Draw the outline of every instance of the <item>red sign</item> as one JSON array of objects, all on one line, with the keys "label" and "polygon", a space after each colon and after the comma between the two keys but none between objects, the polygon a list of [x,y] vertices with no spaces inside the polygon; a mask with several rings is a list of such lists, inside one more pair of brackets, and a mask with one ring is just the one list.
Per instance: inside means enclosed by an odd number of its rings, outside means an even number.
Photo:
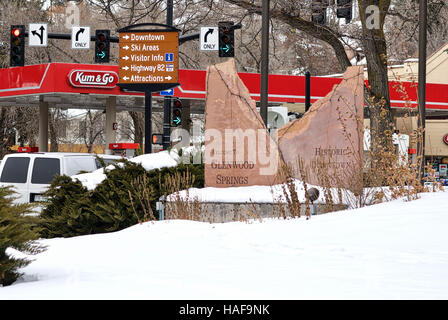
[{"label": "red sign", "polygon": [[113,150],[120,149],[138,149],[139,145],[138,143],[116,143],[112,144],[109,144],[109,149]]},{"label": "red sign", "polygon": [[19,147],[17,151],[17,152],[21,153],[38,152],[38,147]]},{"label": "red sign", "polygon": [[447,134],[443,137],[443,141],[446,142],[444,143],[448,145],[448,134]]},{"label": "red sign", "polygon": [[115,87],[118,81],[118,76],[116,72],[110,71],[105,71],[83,70],[72,70],[68,76],[70,84],[74,87],[94,88],[98,88],[111,89]]}]

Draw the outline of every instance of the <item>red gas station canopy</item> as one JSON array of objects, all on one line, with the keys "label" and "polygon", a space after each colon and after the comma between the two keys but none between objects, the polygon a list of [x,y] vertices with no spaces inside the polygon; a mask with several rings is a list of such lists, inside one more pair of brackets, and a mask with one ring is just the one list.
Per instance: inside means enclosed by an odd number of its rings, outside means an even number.
[{"label": "red gas station canopy", "polygon": [[[118,66],[112,65],[60,63],[49,63],[29,66],[0,69],[0,99],[6,99],[14,97],[33,96],[52,94],[86,94],[95,95],[144,97],[143,93],[122,91],[116,84],[118,80]],[[305,103],[305,76],[278,75],[273,74],[269,76],[269,103]],[[174,89],[174,96],[179,98],[204,100],[206,95],[206,70],[196,70],[180,69],[179,74],[180,86]],[[417,84],[410,82],[397,82],[391,81],[389,85],[392,106],[397,108],[407,106],[417,107]],[[448,85],[428,83],[426,95],[427,99],[426,105],[428,110],[448,110]],[[323,97],[339,82],[342,78],[318,77],[311,77],[311,103]],[[239,73],[240,77],[248,89],[253,99],[257,101],[260,99],[260,73]],[[161,97],[158,93],[154,93],[153,97]]]}]

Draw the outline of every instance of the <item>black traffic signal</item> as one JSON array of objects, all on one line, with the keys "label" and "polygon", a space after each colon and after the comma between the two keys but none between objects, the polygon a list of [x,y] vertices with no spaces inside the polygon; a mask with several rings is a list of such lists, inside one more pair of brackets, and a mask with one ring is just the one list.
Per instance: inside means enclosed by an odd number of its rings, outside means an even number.
[{"label": "black traffic signal", "polygon": [[19,66],[24,66],[25,62],[25,25],[11,25],[10,46],[10,67]]},{"label": "black traffic signal", "polygon": [[338,18],[345,18],[347,24],[348,23],[351,21],[352,17],[352,0],[337,0],[337,7],[336,14]]},{"label": "black traffic signal", "polygon": [[312,22],[317,23],[315,24],[325,25],[326,21],[326,11],[328,4],[327,0],[313,0],[311,7],[312,9]]},{"label": "black traffic signal", "polygon": [[181,100],[177,99],[174,99],[173,102],[173,110],[172,123],[174,126],[178,126],[181,124],[182,112],[182,105]]},{"label": "black traffic signal", "polygon": [[219,38],[219,57],[234,57],[234,30],[232,27],[234,23],[229,21],[225,22],[218,22]]},{"label": "black traffic signal", "polygon": [[110,30],[96,30],[95,51],[95,62],[98,63],[107,63],[109,62],[110,54]]}]

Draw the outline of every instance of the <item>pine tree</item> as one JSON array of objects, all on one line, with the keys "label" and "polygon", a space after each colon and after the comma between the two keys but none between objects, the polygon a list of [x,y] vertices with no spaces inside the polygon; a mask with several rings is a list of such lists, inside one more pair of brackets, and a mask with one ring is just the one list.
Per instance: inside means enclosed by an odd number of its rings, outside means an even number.
[{"label": "pine tree", "polygon": [[36,227],[36,217],[32,216],[32,211],[33,205],[29,204],[13,204],[13,199],[14,192],[8,187],[0,187],[0,285],[5,286],[9,285],[16,281],[22,274],[17,270],[29,264],[31,261],[25,258],[17,258],[7,253],[7,248],[12,248],[26,254],[36,254],[43,251],[44,247],[35,242],[39,237],[39,233]]}]

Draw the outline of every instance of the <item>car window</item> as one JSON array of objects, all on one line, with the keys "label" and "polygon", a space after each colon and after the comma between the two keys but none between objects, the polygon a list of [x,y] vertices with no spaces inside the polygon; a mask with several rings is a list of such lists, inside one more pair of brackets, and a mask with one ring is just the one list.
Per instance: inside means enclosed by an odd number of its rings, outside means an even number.
[{"label": "car window", "polygon": [[11,157],[6,160],[4,165],[2,173],[0,178],[0,182],[19,183],[26,183],[30,158],[28,157]]},{"label": "car window", "polygon": [[35,158],[34,163],[32,175],[31,183],[42,184],[50,184],[53,179],[56,175],[60,174],[60,160],[55,158]]},{"label": "car window", "polygon": [[65,171],[64,173],[69,176],[76,175],[80,173],[81,172],[90,172],[96,170],[97,168],[94,161],[93,157],[89,156],[81,156],[79,157],[71,157],[65,158]]}]

